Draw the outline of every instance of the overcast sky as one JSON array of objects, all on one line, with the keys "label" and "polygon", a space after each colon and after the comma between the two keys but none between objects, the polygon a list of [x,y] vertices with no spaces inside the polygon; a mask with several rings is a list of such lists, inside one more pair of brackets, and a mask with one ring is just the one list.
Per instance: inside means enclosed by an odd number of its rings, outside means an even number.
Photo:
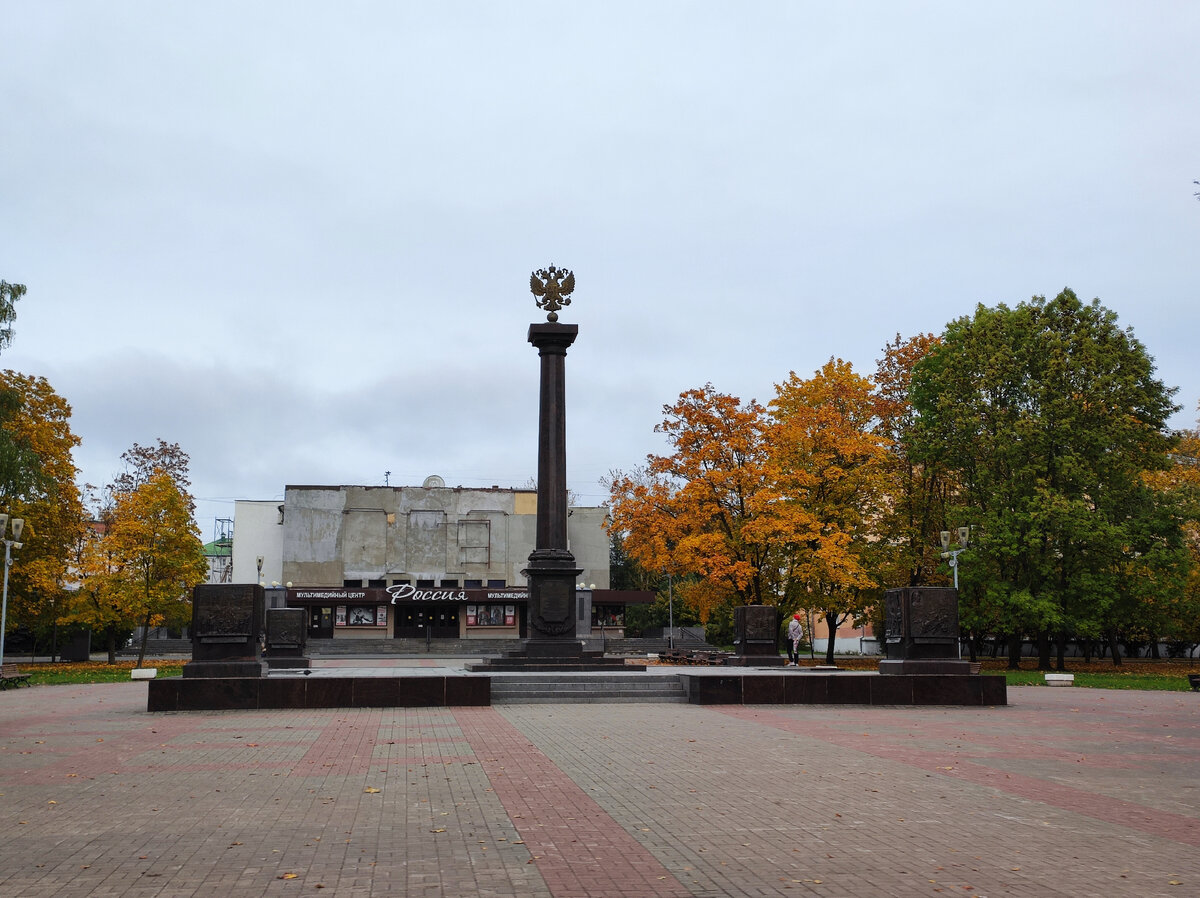
[{"label": "overcast sky", "polygon": [[177,442],[189,453],[204,539],[237,498],[281,499],[285,484],[375,484],[412,485],[438,473],[450,484],[520,486],[536,474],[538,360],[526,329],[543,318],[527,288],[530,271],[553,263],[576,271],[577,293],[560,320],[580,325],[567,361],[569,484],[583,505],[604,501],[600,478],[664,448],[652,427],[682,390],[702,385],[765,403],[792,369],[805,377],[834,355],[869,374],[891,337],[941,329],[979,304],[1015,303],[1071,286],[1085,301],[1098,296],[1144,342],[1183,408],[1171,423],[1191,427],[1200,390],[1200,207],[1192,180],[1200,178],[1200,4],[1192,2],[595,2],[0,2],[0,278],[28,285],[2,366],[46,378],[72,405],[82,480],[105,484],[132,443]]}]

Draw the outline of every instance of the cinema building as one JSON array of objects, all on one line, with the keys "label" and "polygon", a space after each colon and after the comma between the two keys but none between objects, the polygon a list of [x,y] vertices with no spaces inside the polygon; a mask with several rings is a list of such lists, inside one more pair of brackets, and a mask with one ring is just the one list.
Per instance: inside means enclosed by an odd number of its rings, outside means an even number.
[{"label": "cinema building", "polygon": [[[535,490],[448,487],[435,475],[418,487],[370,486],[286,486],[283,502],[237,501],[233,537],[233,581],[264,583],[272,603],[305,608],[309,639],[358,640],[403,639],[439,640],[514,639],[528,636],[528,598],[524,570],[536,539],[537,494]],[[609,541],[604,507],[570,508],[567,529],[569,547],[580,569],[576,636],[622,635],[625,606],[631,602],[652,602],[653,594],[609,590]]]}]

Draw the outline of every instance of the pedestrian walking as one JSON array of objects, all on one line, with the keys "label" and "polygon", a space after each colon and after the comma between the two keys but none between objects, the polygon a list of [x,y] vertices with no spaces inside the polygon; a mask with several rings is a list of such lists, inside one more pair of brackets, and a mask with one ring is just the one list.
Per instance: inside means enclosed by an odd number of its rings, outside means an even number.
[{"label": "pedestrian walking", "polygon": [[790,666],[798,666],[800,654],[800,644],[803,638],[804,633],[801,621],[801,616],[798,612],[793,615],[793,619],[789,622],[787,636],[787,646],[789,662]]}]

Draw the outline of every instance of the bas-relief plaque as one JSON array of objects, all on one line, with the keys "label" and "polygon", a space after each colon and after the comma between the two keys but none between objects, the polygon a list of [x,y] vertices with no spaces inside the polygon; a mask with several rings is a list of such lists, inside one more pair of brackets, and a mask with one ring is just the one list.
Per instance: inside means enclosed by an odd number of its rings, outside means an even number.
[{"label": "bas-relief plaque", "polygon": [[915,638],[930,637],[958,638],[958,618],[957,595],[954,590],[938,589],[934,590],[922,589],[914,589],[911,593],[909,608],[909,635]]},{"label": "bas-relief plaque", "polygon": [[903,590],[895,589],[887,591],[885,598],[885,635],[887,640],[900,640],[904,635],[904,613]]},{"label": "bas-relief plaque", "polygon": [[257,587],[252,585],[197,586],[193,594],[193,636],[200,639],[209,638],[227,638],[234,637],[248,639],[254,637],[254,615]]},{"label": "bas-relief plaque", "polygon": [[775,606],[749,606],[744,609],[745,617],[745,636],[747,640],[776,642],[777,637],[778,615]]},{"label": "bas-relief plaque", "polygon": [[956,658],[958,653],[958,597],[956,589],[940,587],[908,587],[887,591],[885,598],[885,641],[889,658]]},{"label": "bas-relief plaque", "polygon": [[539,630],[554,636],[574,629],[574,622],[571,615],[572,599],[574,594],[573,581],[560,577],[548,577],[531,584],[531,590],[536,590],[536,601],[534,626]]},{"label": "bas-relief plaque", "polygon": [[297,647],[303,645],[305,640],[304,615],[304,609],[271,609],[266,612],[267,630],[267,646],[288,647]]}]

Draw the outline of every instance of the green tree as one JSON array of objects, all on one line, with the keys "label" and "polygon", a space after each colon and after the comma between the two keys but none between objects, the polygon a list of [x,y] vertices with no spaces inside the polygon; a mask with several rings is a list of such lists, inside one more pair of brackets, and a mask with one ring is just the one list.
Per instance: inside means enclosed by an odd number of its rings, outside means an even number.
[{"label": "green tree", "polygon": [[27,478],[18,490],[9,481],[0,491],[0,505],[9,513],[26,521],[18,563],[11,568],[9,582],[9,623],[37,631],[49,629],[65,606],[64,586],[73,576],[69,570],[83,525],[84,510],[76,480],[77,472],[71,453],[80,441],[70,428],[71,408],[44,379],[7,370],[0,372],[0,393],[16,399],[14,412],[0,426],[10,445],[19,445],[32,459],[29,467],[36,467],[37,477]]},{"label": "green tree", "polygon": [[1160,511],[1148,500],[1143,472],[1163,468],[1172,440],[1164,425],[1175,409],[1170,391],[1155,377],[1152,359],[1131,331],[1118,327],[1116,315],[1095,300],[1085,305],[1068,289],[1050,301],[1039,296],[1014,308],[978,306],[974,315],[951,322],[938,344],[913,367],[912,398],[917,419],[910,436],[913,457],[953,482],[947,514],[977,527],[959,576],[980,598],[981,613],[1016,644],[1027,634],[1038,640],[1039,668],[1049,669],[1052,640],[1095,637],[1114,622],[1114,602],[1131,594],[1130,564],[1170,538],[1170,527],[1151,519]]},{"label": "green tree", "polygon": [[946,581],[938,569],[938,532],[944,528],[948,485],[937,467],[922,464],[913,454],[910,437],[917,420],[911,401],[911,383],[913,367],[937,345],[939,339],[931,334],[922,334],[906,339],[897,336],[885,348],[874,376],[879,422],[875,431],[887,440],[888,458],[886,477],[889,499],[880,537],[896,550],[890,559],[893,567],[882,576],[887,584],[917,586]]},{"label": "green tree", "polygon": [[12,284],[0,279],[0,351],[10,345],[13,337],[13,331],[12,324],[16,319],[15,304],[26,293],[26,287],[21,284]]},{"label": "green tree", "polygon": [[[6,384],[0,386],[0,493],[6,501],[45,486],[43,474],[37,453],[15,423],[22,410],[23,395],[20,390]],[[25,286],[0,280],[0,351],[10,346],[13,336],[13,323],[16,317],[15,304],[26,292]]]}]

